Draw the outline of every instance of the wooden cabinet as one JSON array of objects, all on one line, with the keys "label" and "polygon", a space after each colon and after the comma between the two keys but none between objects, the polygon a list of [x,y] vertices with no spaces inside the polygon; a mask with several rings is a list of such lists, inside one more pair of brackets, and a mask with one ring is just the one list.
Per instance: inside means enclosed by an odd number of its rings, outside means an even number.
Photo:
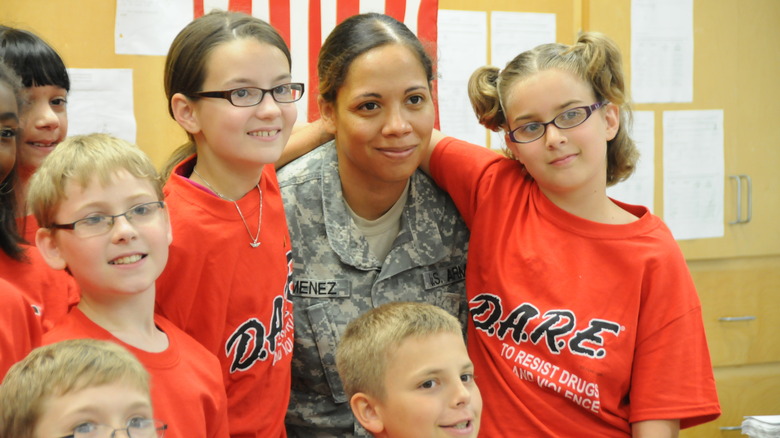
[{"label": "wooden cabinet", "polygon": [[723,414],[719,419],[699,426],[681,431],[680,438],[737,438],[742,437],[740,428],[744,415],[776,415],[778,411],[771,408],[777,406],[777,400],[780,393],[780,378],[778,378],[780,363],[751,366],[723,367],[715,369],[715,375],[718,385],[719,396]]},{"label": "wooden cabinet", "polygon": [[739,437],[743,417],[749,415],[780,415],[780,320],[777,316],[780,300],[780,257],[690,262],[690,267],[702,301],[704,322],[714,367],[717,387],[723,415],[713,422],[682,431],[682,438]]}]

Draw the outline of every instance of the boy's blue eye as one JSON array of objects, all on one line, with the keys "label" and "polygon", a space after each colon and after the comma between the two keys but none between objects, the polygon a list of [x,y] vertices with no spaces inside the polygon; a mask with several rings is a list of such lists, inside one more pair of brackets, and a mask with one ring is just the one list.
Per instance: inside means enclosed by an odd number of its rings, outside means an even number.
[{"label": "boy's blue eye", "polygon": [[90,216],[86,217],[79,221],[82,225],[87,226],[93,226],[98,225],[105,221],[106,220],[106,216],[100,215],[93,215],[95,216]]},{"label": "boy's blue eye", "polygon": [[132,215],[137,216],[143,216],[147,215],[151,213],[151,209],[149,205],[145,204],[144,204],[136,206],[132,210]]},{"label": "boy's blue eye", "polygon": [[93,432],[97,429],[97,425],[93,423],[89,423],[84,423],[80,424],[73,429],[74,434],[75,433],[84,434],[88,434]]},{"label": "boy's blue eye", "polygon": [[12,138],[16,137],[17,133],[16,129],[12,129],[8,128],[9,129],[4,129],[0,130],[0,138]]}]

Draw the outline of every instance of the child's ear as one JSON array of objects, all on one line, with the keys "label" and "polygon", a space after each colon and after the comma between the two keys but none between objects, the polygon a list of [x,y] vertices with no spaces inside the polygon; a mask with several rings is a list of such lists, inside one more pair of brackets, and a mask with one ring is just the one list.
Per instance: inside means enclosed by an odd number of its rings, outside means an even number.
[{"label": "child's ear", "polygon": [[325,130],[330,134],[335,135],[336,133],[336,115],[335,102],[328,102],[324,100],[320,95],[318,98],[318,105],[321,119],[322,119]]},{"label": "child's ear", "polygon": [[58,245],[51,230],[47,228],[39,228],[36,233],[36,246],[46,262],[51,268],[59,270],[65,269],[68,265],[61,255]]},{"label": "child's ear", "polygon": [[350,400],[350,404],[353,414],[363,427],[374,435],[378,435],[384,430],[384,426],[380,410],[376,399],[364,393],[359,392],[352,396]]},{"label": "child's ear", "polygon": [[618,131],[620,124],[620,114],[619,116],[620,109],[617,105],[610,103],[605,108],[606,113],[605,116],[607,127],[607,141],[614,139]]},{"label": "child's ear", "polygon": [[175,120],[190,134],[196,134],[201,131],[200,125],[193,102],[181,93],[175,93],[171,98],[171,109]]}]

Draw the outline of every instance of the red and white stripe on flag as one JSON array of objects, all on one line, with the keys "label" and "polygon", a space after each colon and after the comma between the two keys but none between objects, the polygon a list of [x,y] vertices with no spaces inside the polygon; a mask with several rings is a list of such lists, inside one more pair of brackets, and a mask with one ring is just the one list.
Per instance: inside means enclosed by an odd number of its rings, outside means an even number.
[{"label": "red and white stripe on flag", "polygon": [[315,120],[319,116],[317,108],[317,59],[322,43],[334,27],[346,18],[359,13],[374,12],[387,14],[405,23],[431,51],[430,55],[435,57],[436,51],[438,0],[193,0],[195,18],[213,9],[219,9],[245,12],[268,22],[278,30],[290,47],[292,62],[292,75],[295,81],[303,81],[306,85],[306,99],[299,102],[299,119]]}]

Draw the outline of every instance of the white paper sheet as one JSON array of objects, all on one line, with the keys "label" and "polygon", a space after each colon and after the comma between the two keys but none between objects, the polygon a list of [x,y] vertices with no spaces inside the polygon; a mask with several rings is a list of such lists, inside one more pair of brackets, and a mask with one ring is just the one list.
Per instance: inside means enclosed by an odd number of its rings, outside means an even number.
[{"label": "white paper sheet", "polygon": [[625,181],[619,183],[607,189],[607,194],[612,198],[630,204],[647,206],[650,211],[654,211],[654,193],[655,155],[654,150],[655,140],[654,133],[655,127],[653,111],[633,111],[633,124],[630,130],[630,135],[635,142],[640,155],[635,172]]},{"label": "white paper sheet", "polygon": [[438,10],[438,95],[440,126],[442,133],[482,146],[486,146],[486,130],[478,123],[468,98],[467,83],[470,76],[477,68],[487,64],[487,16],[485,12]]},{"label": "white paper sheet", "polygon": [[68,107],[69,135],[87,134],[96,132],[108,133],[132,143],[136,143],[136,124],[134,113],[132,69],[71,69],[67,70],[70,77],[71,87],[68,97]]},{"label": "white paper sheet", "polygon": [[193,20],[194,13],[192,0],[116,0],[115,49],[116,54],[143,55],[154,55],[165,56],[173,40],[180,30]]},{"label": "white paper sheet", "polygon": [[664,145],[663,149],[664,177],[664,219],[676,239],[690,239],[720,237],[724,235],[724,152],[723,121],[724,115],[722,110],[703,110],[699,111],[667,111],[663,113],[663,129]]},{"label": "white paper sheet", "polygon": [[519,54],[542,44],[556,42],[556,14],[543,13],[502,12],[495,11],[491,13],[491,64],[503,69],[506,64]]},{"label": "white paper sheet", "polygon": [[631,82],[633,99],[637,103],[681,102],[693,102],[693,0],[631,0]]}]

